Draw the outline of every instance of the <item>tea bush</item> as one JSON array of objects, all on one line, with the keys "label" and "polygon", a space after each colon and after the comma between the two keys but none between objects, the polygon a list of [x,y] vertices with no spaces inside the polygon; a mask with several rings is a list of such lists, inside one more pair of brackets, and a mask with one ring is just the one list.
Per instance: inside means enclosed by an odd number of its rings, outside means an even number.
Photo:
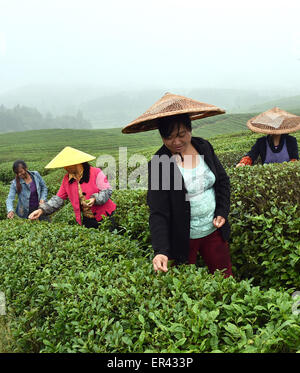
[{"label": "tea bush", "polygon": [[14,173],[12,169],[13,162],[5,162],[7,163],[2,163],[0,167],[0,181],[3,183],[7,184],[11,182],[14,178],[15,177]]},{"label": "tea bush", "polygon": [[[117,207],[114,215],[114,219],[116,223],[118,232],[124,236],[133,239],[137,239],[142,246],[147,246],[151,243],[149,227],[149,209],[146,202],[146,190],[117,190],[113,192],[111,199],[116,203]],[[109,221],[107,220],[108,227],[110,227]]]},{"label": "tea bush", "polygon": [[0,182],[0,197],[1,195],[0,202],[0,220],[2,219],[6,219],[7,215],[6,208],[6,199],[8,195],[9,191],[9,186],[5,185]]},{"label": "tea bush", "polygon": [[288,292],[279,292],[273,289],[262,292],[259,287],[253,287],[250,280],[237,282],[231,278],[224,279],[219,272],[212,276],[204,269],[198,269],[194,266],[172,267],[167,274],[154,274],[150,260],[142,255],[136,243],[106,232],[74,226],[18,221],[14,224],[3,220],[0,224],[2,234],[0,238],[1,249],[0,276],[1,290],[6,293],[8,313],[11,317],[10,325],[15,344],[14,351],[31,352],[220,352],[297,352],[300,348],[300,317],[291,313],[293,301]]},{"label": "tea bush", "polygon": [[227,172],[230,178],[231,184],[231,211],[240,206],[241,212],[248,212],[252,214],[262,214],[274,207],[280,208],[287,204],[296,205],[300,206],[300,162],[287,162],[280,164],[270,164],[264,165],[248,166],[237,168],[228,168]]},{"label": "tea bush", "polygon": [[284,210],[274,209],[268,213],[254,216],[249,214],[244,214],[244,220],[236,219],[232,219],[232,230],[230,242],[231,254],[232,261],[237,278],[248,278],[253,276],[255,279],[255,283],[264,287],[285,288],[292,287],[300,288],[300,232],[299,234],[300,220],[299,211],[296,211],[296,207],[287,206]]},{"label": "tea bush", "polygon": [[[173,267],[165,274],[154,274],[151,261],[152,254],[148,221],[149,215],[145,190],[114,190],[112,200],[118,205],[115,215],[116,229],[110,234],[111,222],[105,218],[98,229],[87,229],[77,224],[71,204],[67,201],[64,207],[52,216],[52,223],[27,221],[21,219],[7,220],[5,202],[13,175],[10,163],[0,164],[0,243],[0,291],[4,291],[7,299],[7,316],[2,317],[10,327],[13,337],[12,350],[20,352],[292,352],[300,351],[300,316],[292,313],[292,291],[300,289],[300,162],[237,168],[233,167],[244,153],[245,140],[238,137],[241,143],[229,152],[221,138],[216,152],[227,171],[231,181],[231,209],[229,217],[232,230],[230,241],[231,256],[235,278],[224,279],[220,272],[210,276],[205,268],[190,266]],[[29,162],[29,169],[38,170],[43,176],[49,190],[49,198],[59,190],[65,170],[44,170],[44,162]]]},{"label": "tea bush", "polygon": [[300,190],[300,162],[292,163],[278,164],[238,168],[229,170],[232,191],[230,221],[232,230],[230,242],[232,260],[237,278],[246,278],[252,275],[255,279],[255,283],[265,287],[300,287],[299,273],[300,269],[300,193],[296,192]]},{"label": "tea bush", "polygon": [[[227,169],[231,182],[231,209],[229,217],[232,231],[230,241],[231,255],[234,273],[237,279],[254,278],[254,283],[265,288],[273,287],[278,288],[296,288],[300,287],[299,278],[300,262],[299,241],[300,193],[295,193],[295,190],[300,190],[300,162],[292,163],[278,164],[238,168],[231,168]],[[117,205],[117,209],[114,218],[116,225],[116,232],[124,237],[139,241],[139,247],[151,251],[151,242],[148,222],[149,216],[149,210],[146,201],[146,190],[114,190],[112,198]],[[52,221],[77,225],[72,207],[68,201],[64,207],[52,216]],[[57,192],[64,172],[63,170],[57,170],[45,176],[49,185],[54,186],[53,191]],[[111,223],[109,219],[103,219],[100,230],[111,230]],[[2,209],[2,218],[6,218],[6,212]]]},{"label": "tea bush", "polygon": [[[299,243],[300,193],[294,193],[300,189],[300,162],[292,163],[279,164],[227,169],[231,182],[231,209],[229,217],[232,231],[230,242],[231,253],[234,272],[238,279],[254,277],[257,284],[266,287],[299,287],[299,272],[300,260]],[[146,246],[150,244],[150,235],[148,223],[149,211],[146,202],[146,191],[115,191],[113,195],[118,207],[116,211],[115,219],[119,226],[119,233],[137,239]]]},{"label": "tea bush", "polygon": [[51,197],[51,196],[56,195],[61,185],[64,174],[65,176],[66,171],[63,169],[60,169],[56,170],[52,170],[52,172],[43,177],[44,180],[48,189],[48,199],[52,198]]},{"label": "tea bush", "polygon": [[66,201],[63,207],[59,210],[51,215],[50,218],[53,223],[58,223],[60,222],[64,224],[74,225],[78,225],[78,224],[75,218],[75,214],[72,206],[70,202],[68,201]]},{"label": "tea bush", "polygon": [[235,166],[240,161],[244,154],[242,152],[238,151],[239,152],[229,152],[219,153],[217,154],[218,158],[225,169],[229,168],[227,167]]},{"label": "tea bush", "polygon": [[[300,286],[299,278],[300,262],[299,239],[300,219],[300,193],[294,193],[300,189],[300,162],[292,163],[278,164],[238,168],[231,168],[227,170],[231,181],[231,209],[229,217],[232,231],[230,241],[231,255],[234,272],[237,279],[249,278],[254,277],[255,283],[266,288],[273,287],[296,288]],[[149,216],[149,210],[146,204],[146,191],[130,191],[114,191],[113,198],[118,205],[115,216],[119,233],[138,240],[143,246],[149,246],[151,241],[148,222]]]}]

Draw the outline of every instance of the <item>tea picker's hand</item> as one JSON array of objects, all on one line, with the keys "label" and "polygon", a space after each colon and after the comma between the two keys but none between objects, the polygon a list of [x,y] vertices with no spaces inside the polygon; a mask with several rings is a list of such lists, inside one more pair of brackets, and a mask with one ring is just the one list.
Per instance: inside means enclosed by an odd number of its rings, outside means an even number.
[{"label": "tea picker's hand", "polygon": [[95,203],[96,199],[93,197],[92,196],[89,200],[89,202],[87,204],[88,207],[92,207]]},{"label": "tea picker's hand", "polygon": [[155,271],[155,272],[160,271],[167,272],[168,270],[167,266],[168,262],[168,258],[167,256],[162,254],[159,254],[155,256],[153,260],[153,267]]},{"label": "tea picker's hand", "polygon": [[217,228],[219,228],[223,226],[226,220],[221,216],[217,216],[217,217],[213,219],[213,225]]},{"label": "tea picker's hand", "polygon": [[9,219],[13,219],[14,217],[14,211],[10,211],[7,215],[8,220]]},{"label": "tea picker's hand", "polygon": [[34,211],[28,216],[28,219],[32,220],[36,220],[37,219],[43,214],[43,210],[42,209],[38,209]]}]

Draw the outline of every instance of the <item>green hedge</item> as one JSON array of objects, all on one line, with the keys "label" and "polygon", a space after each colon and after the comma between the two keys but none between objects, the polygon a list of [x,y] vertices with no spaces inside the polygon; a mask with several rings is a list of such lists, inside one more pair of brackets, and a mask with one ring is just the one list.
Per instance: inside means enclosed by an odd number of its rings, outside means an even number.
[{"label": "green hedge", "polygon": [[65,174],[66,173],[64,169],[59,169],[55,170],[52,170],[52,172],[44,176],[43,177],[44,180],[48,189],[48,199],[49,199],[54,195],[56,195],[61,185],[63,177]]},{"label": "green hedge", "polygon": [[[127,238],[138,240],[141,247],[149,247],[150,243],[150,234],[148,221],[149,219],[149,210],[146,201],[146,191],[134,190],[114,190],[111,199],[116,203],[117,207],[114,215],[115,227],[112,224],[108,218],[104,218],[99,228],[101,230],[105,229],[108,230],[115,228],[117,233]],[[66,202],[64,206],[57,212],[53,214],[51,220],[56,223],[60,222],[63,223],[67,223],[73,225],[77,224],[73,209],[70,203]]]},{"label": "green hedge", "polygon": [[0,182],[0,197],[1,195],[0,202],[0,220],[5,219],[6,219],[7,215],[6,208],[6,201],[9,191],[9,186],[5,185]]},{"label": "green hedge", "polygon": [[72,225],[78,225],[78,224],[75,218],[75,214],[72,206],[70,202],[69,201],[65,201],[65,203],[63,207],[59,210],[51,215],[50,218],[53,223],[60,223]]},{"label": "green hedge", "polygon": [[[264,287],[287,288],[300,287],[300,252],[299,248],[300,232],[300,193],[294,192],[300,189],[300,162],[288,163],[227,169],[231,182],[231,208],[229,217],[232,231],[230,241],[231,255],[235,276],[239,279],[254,277],[255,283]],[[146,202],[146,191],[114,191],[113,198],[118,207],[115,216],[119,233],[134,239],[138,239],[141,245],[149,246],[151,242],[148,222],[149,212]]]},{"label": "green hedge", "polygon": [[[231,209],[229,217],[232,230],[230,241],[231,255],[234,273],[237,279],[242,279],[254,277],[254,283],[264,287],[286,288],[299,287],[300,255],[299,243],[300,231],[300,193],[294,192],[300,189],[300,162],[268,165],[258,165],[250,167],[236,168],[232,167],[227,170],[231,181]],[[146,190],[114,190],[112,198],[117,205],[117,209],[115,214],[116,232],[125,237],[139,241],[140,247],[151,251],[151,241],[148,221],[149,217],[149,211],[146,201]],[[63,208],[52,216],[52,221],[77,225],[71,204],[67,202]],[[53,193],[56,193],[60,185],[63,174],[62,170],[57,170],[45,176],[48,185],[53,187]],[[111,222],[105,218],[99,230],[111,229]],[[6,212],[3,205],[0,216],[2,219],[6,218]]]},{"label": "green hedge", "polygon": [[[117,226],[118,233],[129,238],[138,240],[141,246],[148,247],[151,243],[149,227],[149,209],[146,202],[146,191],[142,190],[115,190],[112,195],[112,200],[116,203],[117,207],[114,215],[114,219]],[[106,218],[107,226],[111,228],[111,224]]]},{"label": "green hedge", "polygon": [[220,272],[210,276],[205,269],[198,269],[194,266],[182,266],[173,268],[166,274],[154,274],[150,259],[144,257],[136,243],[109,233],[90,229],[37,222],[20,221],[16,222],[2,221],[0,225],[1,230],[0,243],[1,250],[0,275],[1,291],[5,292],[7,300],[7,317],[14,342],[14,351],[29,352],[231,352],[295,352],[300,350],[300,316],[292,313],[293,300],[289,292],[279,292],[273,289],[263,291],[258,287],[252,287],[250,280],[237,282],[231,278],[224,279]]},{"label": "green hedge", "polygon": [[240,205],[241,212],[248,212],[252,214],[262,214],[274,207],[280,208],[287,204],[296,205],[300,206],[300,162],[287,162],[280,164],[275,164],[248,166],[237,168],[228,168],[227,172],[230,178],[231,184],[231,211]]},{"label": "green hedge", "polygon": [[[5,200],[10,186],[0,183],[0,218],[5,219],[0,222],[0,291],[5,291],[8,308],[7,322],[13,334],[14,350],[22,352],[206,352],[214,351],[231,352],[297,352],[300,348],[299,315],[293,315],[291,293],[300,288],[300,162],[227,169],[231,182],[231,209],[229,218],[232,230],[230,246],[235,279],[225,279],[217,273],[211,277],[204,268],[197,269],[193,266],[182,266],[170,269],[167,274],[154,275],[152,267],[146,191],[114,190],[112,198],[117,205],[115,216],[117,227],[114,233],[109,233],[110,221],[106,218],[98,230],[81,227],[76,223],[72,206],[68,203],[58,212],[52,216],[53,223],[27,221],[22,219],[6,220]],[[44,176],[52,194],[56,193],[63,177],[60,169]]]},{"label": "green hedge", "polygon": [[255,283],[265,287],[287,288],[300,286],[300,193],[296,192],[300,190],[300,162],[292,163],[265,165],[260,165],[229,170],[232,190],[230,220],[232,230],[230,242],[232,260],[237,278],[248,278],[252,275],[255,279]]}]

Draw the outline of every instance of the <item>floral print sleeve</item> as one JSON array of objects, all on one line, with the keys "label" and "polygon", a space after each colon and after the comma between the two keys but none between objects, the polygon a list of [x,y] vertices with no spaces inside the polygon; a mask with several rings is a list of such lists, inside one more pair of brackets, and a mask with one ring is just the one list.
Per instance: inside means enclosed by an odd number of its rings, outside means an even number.
[{"label": "floral print sleeve", "polygon": [[252,165],[253,161],[252,163],[252,160],[250,156],[246,156],[244,157],[240,160],[239,164],[250,165]]}]

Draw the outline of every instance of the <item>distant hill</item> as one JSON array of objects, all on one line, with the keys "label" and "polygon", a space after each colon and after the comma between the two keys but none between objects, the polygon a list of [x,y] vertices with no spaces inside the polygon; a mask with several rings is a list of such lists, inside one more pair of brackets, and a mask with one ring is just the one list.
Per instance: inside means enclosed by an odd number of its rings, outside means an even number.
[{"label": "distant hill", "polygon": [[100,96],[93,100],[82,103],[79,107],[80,109],[91,122],[94,128],[114,128],[123,127],[140,115],[145,111],[166,92],[153,90],[149,91],[141,92],[122,92],[110,94],[104,96]]},{"label": "distant hill", "polygon": [[289,97],[288,97],[265,102],[261,104],[257,104],[250,107],[249,108],[249,112],[257,112],[259,113],[265,111],[274,107],[278,107],[283,110],[285,110],[294,114],[299,115],[300,115],[300,95]]},{"label": "distant hill", "polygon": [[[78,107],[91,122],[94,128],[107,128],[122,127],[138,117],[163,96],[168,91],[156,90],[147,90],[143,91],[132,91],[115,93],[84,102]],[[234,112],[238,113],[240,109],[244,109],[250,105],[266,101],[271,96],[262,95],[252,91],[227,89],[195,89],[191,90],[171,91],[173,93],[182,95],[204,102],[216,105],[226,110],[226,112]]]},{"label": "distant hill", "polygon": [[77,113],[80,104],[85,101],[90,100],[102,94],[103,89],[93,87],[85,85],[70,85],[66,86],[57,84],[51,85],[28,85],[0,93],[0,106],[3,105],[9,108],[12,108],[18,105],[36,108],[43,116],[49,112],[53,115],[73,115]]},{"label": "distant hill", "polygon": [[83,118],[82,112],[78,112],[76,116],[67,115],[54,117],[50,113],[44,116],[37,110],[33,108],[18,105],[10,110],[4,106],[0,105],[0,133],[9,132],[13,132],[31,130],[62,128],[67,129],[88,129],[92,128],[90,122]]},{"label": "distant hill", "polygon": [[69,115],[75,117],[77,112],[81,111],[84,118],[90,122],[93,128],[121,128],[139,116],[168,91],[196,99],[202,102],[210,103],[225,109],[227,113],[243,113],[261,111],[256,107],[261,104],[291,96],[300,92],[275,89],[270,90],[210,88],[201,87],[191,88],[177,87],[144,88],[136,84],[138,88],[93,86],[87,85],[70,85],[66,86],[55,84],[49,86],[44,85],[28,86],[0,93],[0,104],[11,109],[18,105],[35,108],[44,116],[50,113],[55,116]]}]

